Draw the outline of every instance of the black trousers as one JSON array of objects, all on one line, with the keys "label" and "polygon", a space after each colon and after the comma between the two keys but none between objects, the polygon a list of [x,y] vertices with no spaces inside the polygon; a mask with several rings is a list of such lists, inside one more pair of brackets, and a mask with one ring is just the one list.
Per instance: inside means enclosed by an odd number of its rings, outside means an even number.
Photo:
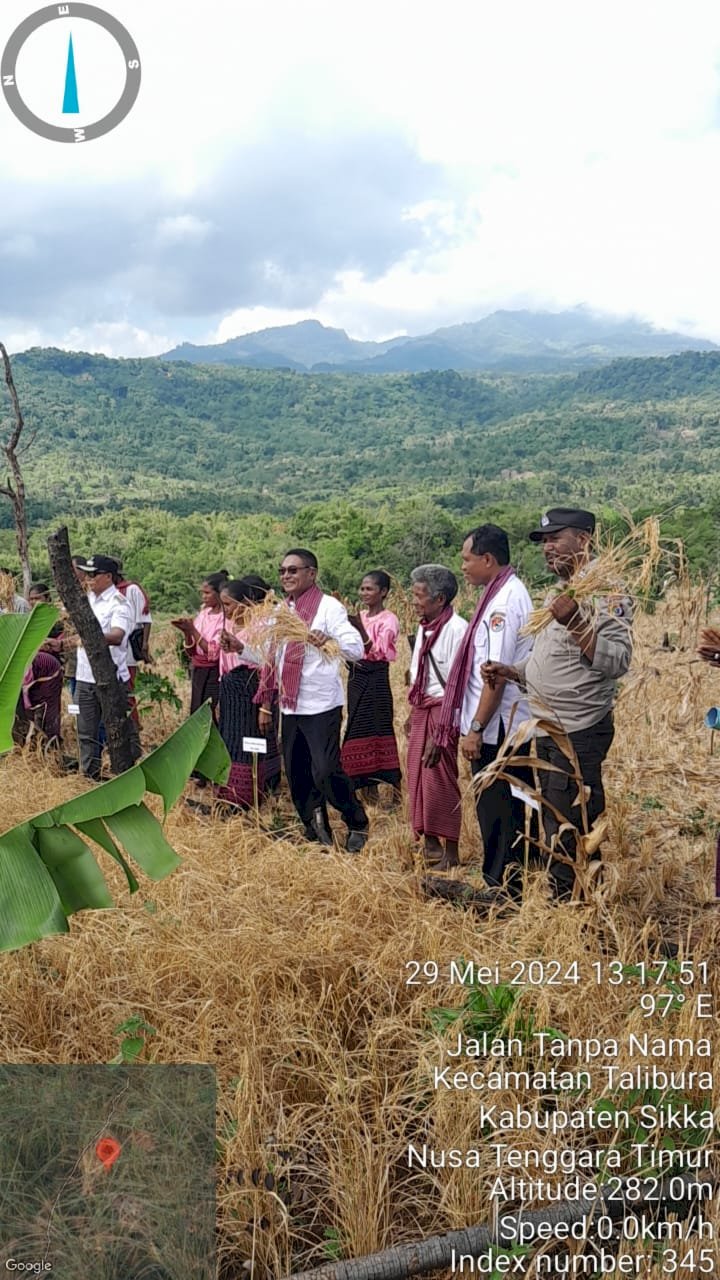
[{"label": "black trousers", "polygon": [[[612,710],[594,726],[567,735],[576,753],[583,782],[590,790],[587,806],[588,823],[590,827],[605,809],[605,796],[602,779],[602,765],[615,736]],[[577,791],[577,786],[570,776],[571,766],[569,760],[550,737],[535,738],[536,753],[540,759],[556,766],[561,772],[539,769],[539,779],[543,797],[559,811],[567,821],[579,829],[582,823],[580,807],[573,804]],[[552,860],[549,869],[552,886],[557,896],[568,897],[572,891],[574,880],[573,868],[565,863]],[[562,823],[553,813],[543,807],[543,821],[548,845]],[[558,845],[564,854],[575,859],[575,839],[566,837],[559,840]]]},{"label": "black trousers", "polygon": [[[79,708],[78,723],[78,734],[80,754],[80,771],[83,775],[95,780],[100,778],[101,768],[102,748],[99,741],[99,732],[102,719],[102,710],[95,683],[80,681],[76,681],[76,697]],[[142,753],[137,725],[130,719],[133,760],[137,760]],[[119,689],[126,703],[128,716],[130,716],[130,705],[128,700],[129,683],[119,681]]]},{"label": "black trousers", "polygon": [[[512,795],[510,784],[504,780],[498,780],[476,797],[476,809],[484,850],[483,874],[488,885],[495,886],[502,884],[506,868],[513,863],[520,863],[523,859],[523,846],[522,841],[512,848],[519,835],[524,835],[526,808],[523,801]],[[473,777],[495,760],[504,738],[504,729],[501,720],[498,744],[482,743],[480,756],[470,763]],[[508,766],[507,772],[533,787],[532,769]]]},{"label": "black trousers", "polygon": [[366,830],[369,824],[365,810],[355,796],[351,781],[342,770],[340,751],[340,736],[342,708],[337,708],[311,715],[283,714],[281,718],[283,760],[293,802],[302,821],[307,825],[311,822],[315,808],[321,808],[324,820],[329,829],[326,805],[327,801],[339,811],[350,830]]}]

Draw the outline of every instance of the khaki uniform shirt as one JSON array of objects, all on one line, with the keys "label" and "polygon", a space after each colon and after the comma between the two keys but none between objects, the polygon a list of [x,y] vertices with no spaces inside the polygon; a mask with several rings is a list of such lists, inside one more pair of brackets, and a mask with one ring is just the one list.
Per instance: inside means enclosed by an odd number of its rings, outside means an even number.
[{"label": "khaki uniform shirt", "polygon": [[565,732],[570,733],[589,728],[603,719],[614,704],[617,680],[628,671],[632,653],[632,600],[619,593],[611,597],[595,599],[592,614],[587,605],[581,606],[595,632],[596,644],[592,663],[588,660],[565,626],[554,620],[536,636],[532,652],[524,662],[514,663],[528,696],[532,715],[558,722]]}]

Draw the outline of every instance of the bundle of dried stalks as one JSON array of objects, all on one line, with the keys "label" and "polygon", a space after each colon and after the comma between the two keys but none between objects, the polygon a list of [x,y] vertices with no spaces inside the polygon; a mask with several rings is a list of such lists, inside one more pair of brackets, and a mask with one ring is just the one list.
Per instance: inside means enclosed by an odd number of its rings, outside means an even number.
[{"label": "bundle of dried stalks", "polygon": [[14,597],[16,593],[15,583],[12,575],[0,572],[0,610],[10,612],[14,612]]},{"label": "bundle of dried stalks", "polygon": [[[631,520],[629,532],[621,541],[598,546],[596,554],[567,581],[556,588],[555,593],[567,595],[589,608],[591,615],[595,610],[597,600],[608,596],[631,595],[640,601],[649,597],[660,563],[666,560],[675,577],[678,567],[678,555],[661,546],[658,518],[650,517],[637,526]],[[522,634],[535,635],[549,625],[553,618],[550,608],[545,606],[532,612]]]},{"label": "bundle of dried stalks", "polygon": [[270,592],[265,601],[246,610],[243,619],[243,628],[246,632],[248,645],[267,662],[272,662],[279,647],[294,642],[311,645],[328,662],[336,661],[343,656],[340,647],[334,639],[328,638],[322,647],[313,646],[309,640],[311,629],[284,601],[280,601]]}]

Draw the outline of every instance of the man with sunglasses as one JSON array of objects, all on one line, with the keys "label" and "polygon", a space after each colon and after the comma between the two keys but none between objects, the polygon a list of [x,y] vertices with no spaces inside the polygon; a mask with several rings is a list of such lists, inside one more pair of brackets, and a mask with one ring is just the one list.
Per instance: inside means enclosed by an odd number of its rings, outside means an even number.
[{"label": "man with sunglasses", "polygon": [[[127,663],[128,638],[133,625],[132,607],[115,585],[118,568],[117,560],[103,555],[95,555],[76,567],[86,576],[89,603],[102,631],[116,668],[121,691],[125,697],[129,714],[129,673]],[[76,699],[79,707],[78,722],[78,735],[80,750],[80,770],[83,775],[95,781],[100,780],[102,749],[99,739],[102,710],[94,676],[85,648],[80,645],[77,650],[76,681]],[[134,760],[140,757],[141,751],[136,725],[131,726],[131,745]]]},{"label": "man with sunglasses", "polygon": [[[349,621],[346,609],[336,598],[322,592],[316,585],[318,562],[313,552],[297,547],[286,552],[279,569],[281,585],[290,608],[300,616],[309,628],[308,643],[294,642],[282,645],[276,658],[275,669],[281,713],[283,759],[293,802],[304,825],[306,838],[327,845],[333,844],[326,805],[327,801],[340,812],[348,828],[346,851],[359,852],[367,841],[368,818],[341,766],[340,733],[345,694],[340,674],[340,662],[326,659],[320,652],[331,638],[336,641],[345,659],[356,662],[364,657],[363,639]],[[270,723],[270,708],[262,702],[258,720],[263,731]],[[261,680],[260,699],[268,681]]]}]

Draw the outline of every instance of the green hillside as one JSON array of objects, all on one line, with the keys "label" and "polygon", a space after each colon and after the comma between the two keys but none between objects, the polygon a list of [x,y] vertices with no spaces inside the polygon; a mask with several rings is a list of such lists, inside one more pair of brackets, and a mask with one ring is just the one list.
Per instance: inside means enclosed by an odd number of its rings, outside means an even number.
[{"label": "green hillside", "polygon": [[[623,360],[576,374],[535,376],[462,374],[452,371],[391,375],[315,374],[110,358],[50,350],[34,350],[14,359],[15,378],[33,443],[24,460],[35,535],[69,516],[76,536],[141,558],[164,598],[163,574],[187,594],[195,577],[237,551],[235,567],[241,567],[252,550],[256,567],[272,568],[289,535],[329,543],[335,585],[347,585],[368,557],[402,573],[418,557],[450,550],[468,523],[498,512],[520,534],[541,507],[556,503],[670,510],[672,526],[681,521],[678,508],[693,509],[691,539],[696,557],[715,563],[714,517],[720,457],[720,353],[692,352],[664,358]],[[11,555],[11,512],[7,503],[0,506],[0,549]],[[145,548],[155,543],[155,564]]]}]

